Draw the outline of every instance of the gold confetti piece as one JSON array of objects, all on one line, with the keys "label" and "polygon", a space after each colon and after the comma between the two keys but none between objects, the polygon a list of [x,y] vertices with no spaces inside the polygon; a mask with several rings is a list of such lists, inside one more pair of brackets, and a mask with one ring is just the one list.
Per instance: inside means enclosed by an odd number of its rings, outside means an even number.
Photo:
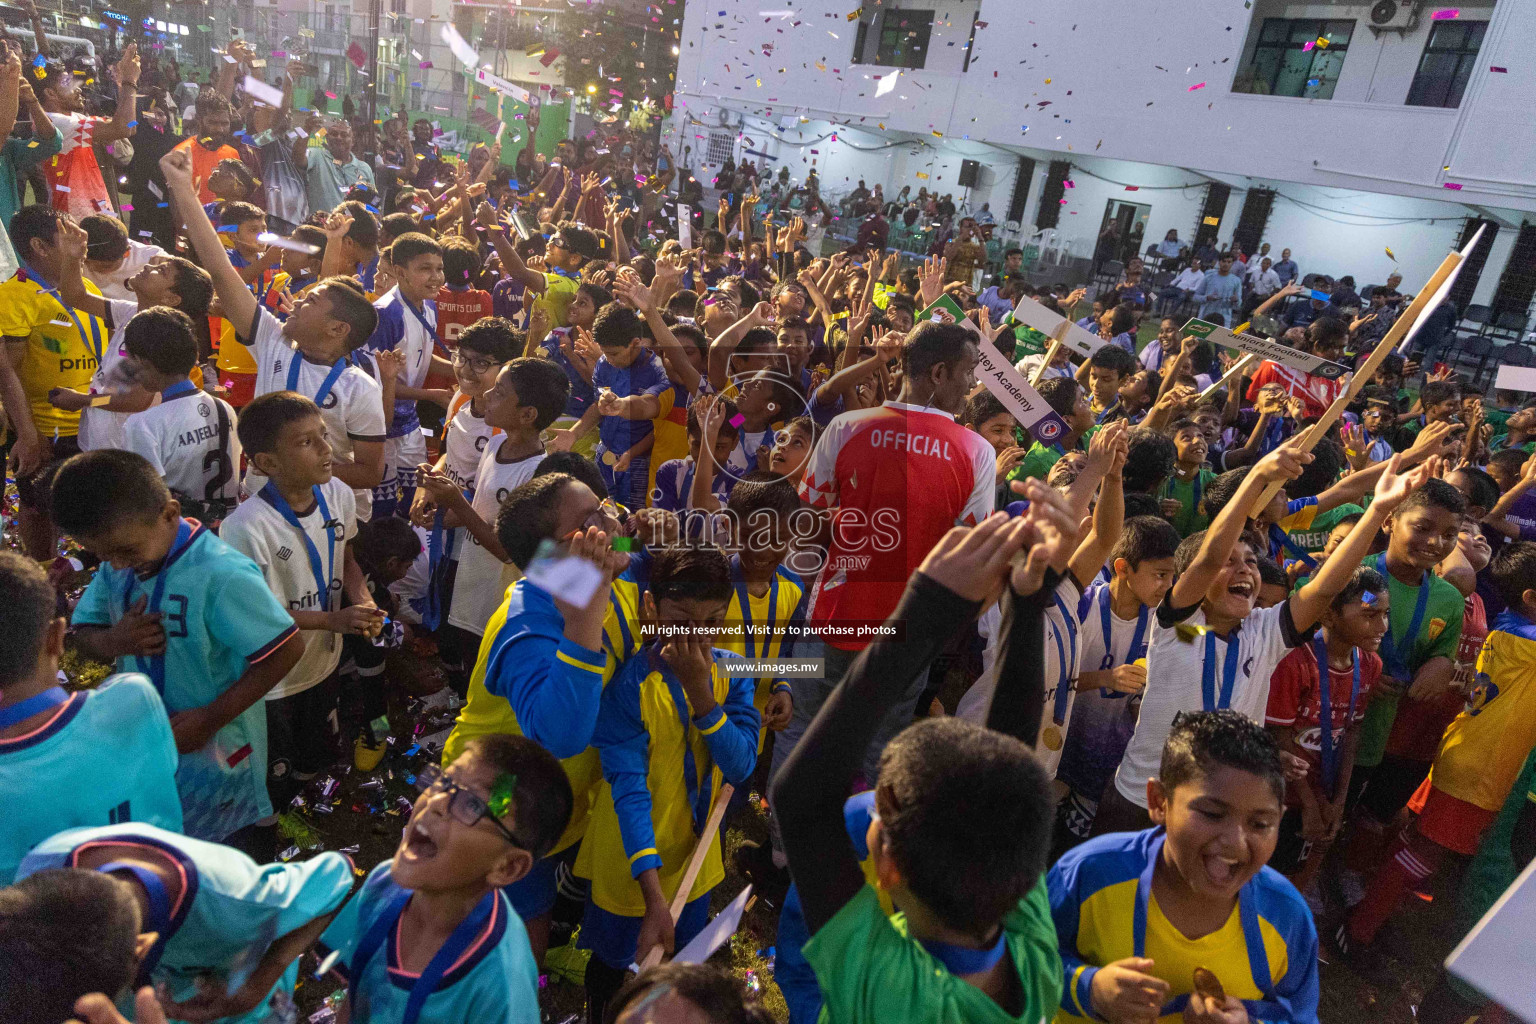
[{"label": "gold confetti piece", "polygon": [[1393,252],[1390,247],[1386,247],[1385,250],[1386,255],[1395,262],[1396,258]]},{"label": "gold confetti piece", "polygon": [[862,12],[862,7],[851,12],[846,16],[846,20],[851,23],[859,19]]},{"label": "gold confetti piece", "polygon": [[932,134],[934,137],[941,138],[943,137],[943,133],[933,129]]},{"label": "gold confetti piece", "polygon": [[916,177],[921,180],[928,180],[929,176],[926,172],[916,172]]},{"label": "gold confetti piece", "polygon": [[1316,46],[1320,49],[1326,49],[1330,46],[1329,40],[1325,37],[1319,37],[1316,41]]}]

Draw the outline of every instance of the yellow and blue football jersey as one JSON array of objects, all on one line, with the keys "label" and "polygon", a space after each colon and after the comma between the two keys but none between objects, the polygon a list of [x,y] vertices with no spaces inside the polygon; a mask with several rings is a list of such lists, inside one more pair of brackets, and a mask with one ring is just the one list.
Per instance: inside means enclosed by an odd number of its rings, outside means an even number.
[{"label": "yellow and blue football jersey", "polygon": [[[600,909],[622,916],[643,916],[645,904],[635,877],[652,867],[659,870],[661,887],[669,899],[675,893],[722,780],[740,786],[754,770],[760,718],[752,704],[754,680],[730,677],[731,652],[715,651],[712,686],[716,707],[697,717],[678,678],[654,644],[644,647],[621,668],[604,691],[593,742],[600,756],[603,778],[576,864],[576,874],[592,880],[591,898]],[[688,899],[696,899],[717,885],[724,877],[717,832]]]},{"label": "yellow and blue football jersey", "polygon": [[1316,929],[1310,910],[1292,884],[1266,865],[1244,886],[1228,920],[1220,929],[1196,939],[1187,938],[1165,917],[1151,892],[1151,877],[1165,834],[1162,828],[1133,833],[1116,833],[1095,838],[1070,850],[1047,872],[1049,899],[1060,942],[1064,986],[1056,1023],[1097,1020],[1091,1006],[1091,982],[1098,968],[1131,956],[1151,958],[1157,964],[1151,973],[1169,984],[1172,996],[1159,1019],[1162,1024],[1179,1024],[1193,986],[1193,970],[1199,966],[1218,976],[1228,994],[1246,1002],[1251,1020],[1316,1024],[1319,990]]}]

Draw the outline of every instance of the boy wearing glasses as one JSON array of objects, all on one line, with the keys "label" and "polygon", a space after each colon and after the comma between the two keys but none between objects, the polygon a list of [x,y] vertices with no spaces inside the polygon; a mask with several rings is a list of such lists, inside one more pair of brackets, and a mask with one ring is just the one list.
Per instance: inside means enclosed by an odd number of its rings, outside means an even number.
[{"label": "boy wearing glasses", "polygon": [[469,536],[461,554],[448,615],[448,622],[479,637],[485,633],[486,621],[521,572],[511,564],[493,526],[503,498],[530,478],[545,454],[540,435],[563,409],[570,388],[561,368],[545,360],[524,357],[512,360],[500,370],[494,386],[483,395],[484,425],[493,430],[476,466],[474,500],[467,499],[459,484],[443,473],[435,471],[420,476],[419,487],[428,492],[432,506],[443,511],[444,528],[464,526]]},{"label": "boy wearing glasses", "polygon": [[426,768],[417,775],[418,798],[393,859],[377,866],[319,939],[340,956],[336,968],[347,985],[347,1017],[353,1021],[415,1020],[420,1024],[472,1021],[535,1024],[539,1021],[537,971],[523,924],[500,889],[524,877],[564,828],[572,810],[572,792],[557,760],[533,742],[519,736],[480,736],[444,769]]},{"label": "boy wearing glasses", "polygon": [[586,484],[565,473],[548,473],[524,483],[506,495],[496,519],[497,538],[513,565],[525,570],[546,540],[602,568],[602,581],[584,606],[577,607],[523,578],[512,585],[490,618],[469,683],[468,699],[444,747],[444,763],[451,763],[478,738],[494,735],[524,735],[562,760],[580,809],[544,857],[506,893],[528,928],[536,960],[541,960],[548,940],[549,914],[556,899],[556,872],[559,860],[571,861],[586,825],[590,794],[601,779],[597,753],[590,748],[602,688],[618,661],[604,654],[604,622],[609,613],[611,578],[629,565],[628,555],[612,550],[610,538],[620,529],[609,508]]},{"label": "boy wearing glasses", "polygon": [[[481,222],[489,231],[497,252],[501,257],[504,275],[537,295],[536,303],[545,309],[550,327],[562,327],[567,325],[567,310],[581,283],[579,272],[584,263],[597,257],[599,248],[598,238],[593,232],[572,222],[562,222],[547,241],[544,255],[545,271],[541,272],[527,267],[513,245],[507,243],[504,226],[492,217],[482,217]],[[482,215],[490,208],[481,206]]]}]

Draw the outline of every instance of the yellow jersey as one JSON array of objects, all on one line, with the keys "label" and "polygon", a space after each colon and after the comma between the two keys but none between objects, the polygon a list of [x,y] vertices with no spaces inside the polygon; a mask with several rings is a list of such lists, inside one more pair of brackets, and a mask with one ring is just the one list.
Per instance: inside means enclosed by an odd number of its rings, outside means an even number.
[{"label": "yellow jersey", "polygon": [[[11,338],[26,338],[25,354],[16,369],[40,438],[78,435],[81,412],[57,408],[48,401],[48,394],[54,387],[83,392],[88,389],[111,335],[103,319],[64,306],[55,289],[23,268],[0,285],[0,333]],[[90,294],[101,295],[96,286],[88,280],[83,283]]]}]

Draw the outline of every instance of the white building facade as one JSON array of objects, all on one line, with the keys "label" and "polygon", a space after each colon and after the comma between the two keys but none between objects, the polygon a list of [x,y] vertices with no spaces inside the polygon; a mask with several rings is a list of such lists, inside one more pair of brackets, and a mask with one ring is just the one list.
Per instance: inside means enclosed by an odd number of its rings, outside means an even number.
[{"label": "white building facade", "polygon": [[[839,198],[862,180],[893,198],[905,187],[951,193],[975,212],[985,201],[998,222],[1077,256],[1090,256],[1107,217],[1141,228],[1144,249],[1174,229],[1186,243],[1199,233],[1292,249],[1301,271],[1353,276],[1361,287],[1400,269],[1410,287],[1422,280],[1476,219],[1498,228],[1467,301],[1489,303],[1503,286],[1505,307],[1528,307],[1536,273],[1536,182],[1535,65],[1521,58],[1536,48],[1536,4],[1505,0],[1456,7],[1408,0],[1355,3],[1211,0],[890,0],[858,6],[857,0],[696,0],[686,6],[674,115],[666,137],[705,181],[726,154],[788,167],[796,180],[816,170],[825,195]],[[1055,225],[1041,232],[1041,203],[1058,207]]]}]

